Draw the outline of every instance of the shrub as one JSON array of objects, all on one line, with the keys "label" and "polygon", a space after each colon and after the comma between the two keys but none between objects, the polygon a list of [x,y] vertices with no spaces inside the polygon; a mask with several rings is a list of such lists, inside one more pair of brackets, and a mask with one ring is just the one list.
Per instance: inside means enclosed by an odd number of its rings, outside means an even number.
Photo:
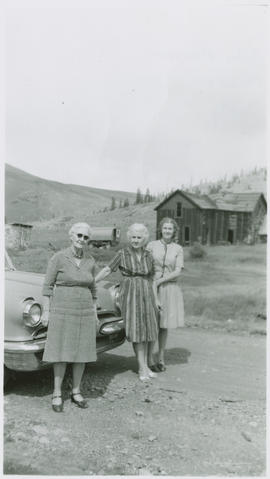
[{"label": "shrub", "polygon": [[193,246],[191,247],[189,251],[189,255],[191,259],[202,259],[206,256],[206,252],[204,248],[202,247],[200,243],[196,242],[195,242]]}]

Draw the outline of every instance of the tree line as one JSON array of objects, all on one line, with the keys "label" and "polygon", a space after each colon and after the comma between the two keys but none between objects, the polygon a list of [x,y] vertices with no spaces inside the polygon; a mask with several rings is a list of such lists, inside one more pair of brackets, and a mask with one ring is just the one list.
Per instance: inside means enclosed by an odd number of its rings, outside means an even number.
[{"label": "tree line", "polygon": [[[150,191],[148,187],[143,195],[140,188],[138,188],[136,194],[135,200],[132,204],[135,205],[148,203],[156,201],[158,197],[150,193]],[[129,198],[121,199],[117,200],[118,199],[114,197],[115,196],[111,197],[111,203],[110,207],[105,207],[103,211],[115,210],[117,208],[123,208],[130,207],[131,203]]]}]

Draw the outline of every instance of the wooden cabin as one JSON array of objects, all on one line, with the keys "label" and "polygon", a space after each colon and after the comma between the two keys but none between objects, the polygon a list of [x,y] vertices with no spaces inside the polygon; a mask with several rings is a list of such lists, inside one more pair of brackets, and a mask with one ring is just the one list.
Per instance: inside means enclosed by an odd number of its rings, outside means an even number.
[{"label": "wooden cabin", "polygon": [[157,212],[157,239],[159,236],[158,229],[158,225],[161,219],[168,216],[174,219],[177,223],[179,227],[179,243],[183,245],[190,245],[195,242],[199,242],[203,244],[234,244],[241,242],[253,243],[259,239],[258,232],[266,214],[267,208],[266,199],[262,193],[226,193],[207,195],[197,195],[186,192],[180,190],[176,190],[161,202],[155,209]]},{"label": "wooden cabin", "polygon": [[18,250],[22,250],[28,248],[31,237],[31,233],[33,226],[28,224],[16,223],[10,223],[5,225],[5,238],[6,248],[11,249]]}]

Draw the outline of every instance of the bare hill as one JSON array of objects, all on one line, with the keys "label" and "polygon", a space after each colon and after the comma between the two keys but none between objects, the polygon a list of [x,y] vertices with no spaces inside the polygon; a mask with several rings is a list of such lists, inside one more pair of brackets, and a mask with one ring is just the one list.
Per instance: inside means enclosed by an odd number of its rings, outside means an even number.
[{"label": "bare hill", "polygon": [[5,214],[8,222],[18,221],[25,222],[46,221],[55,218],[78,215],[87,215],[110,206],[112,196],[116,199],[117,205],[121,199],[122,203],[126,199],[133,203],[136,195],[136,193],[101,189],[70,184],[64,184],[59,182],[43,179],[6,164],[5,175]]}]

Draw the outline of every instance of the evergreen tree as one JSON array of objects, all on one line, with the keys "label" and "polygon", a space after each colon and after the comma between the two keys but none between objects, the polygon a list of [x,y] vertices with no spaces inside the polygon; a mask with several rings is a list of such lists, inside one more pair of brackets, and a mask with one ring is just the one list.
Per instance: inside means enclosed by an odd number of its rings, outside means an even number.
[{"label": "evergreen tree", "polygon": [[135,204],[140,204],[144,201],[143,200],[142,194],[139,187],[137,190]]},{"label": "evergreen tree", "polygon": [[148,187],[144,196],[144,203],[147,203],[151,201],[151,197],[149,188]]},{"label": "evergreen tree", "polygon": [[129,201],[127,197],[124,201],[123,207],[125,208],[129,206]]},{"label": "evergreen tree", "polygon": [[110,210],[114,210],[116,207],[116,202],[115,197],[112,197],[111,200],[111,205]]}]

